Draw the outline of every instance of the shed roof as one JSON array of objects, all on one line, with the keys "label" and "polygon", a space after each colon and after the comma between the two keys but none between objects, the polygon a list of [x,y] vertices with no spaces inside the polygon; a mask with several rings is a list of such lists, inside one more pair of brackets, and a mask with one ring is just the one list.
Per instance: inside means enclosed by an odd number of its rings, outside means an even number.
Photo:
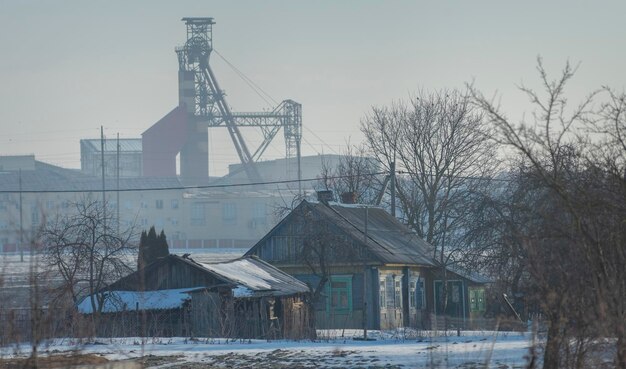
[{"label": "shed roof", "polygon": [[263,261],[255,257],[243,257],[226,262],[214,263],[198,263],[204,268],[232,282],[238,286],[249,290],[250,294],[241,294],[235,297],[271,295],[277,296],[309,292],[308,286],[304,283]]},{"label": "shed roof", "polygon": [[[149,291],[117,291],[105,292],[107,295],[104,301],[103,313],[108,313],[139,310],[165,310],[181,308],[185,302],[191,299],[190,293],[199,290],[204,289],[204,287],[199,287],[195,288],[175,289]],[[78,305],[77,308],[80,313],[87,314],[93,313],[90,297],[86,296]]]},{"label": "shed roof", "polygon": [[[179,263],[202,273],[206,273],[216,280],[220,281],[219,286],[229,286],[235,289],[235,297],[282,296],[309,292],[308,286],[297,279],[269,264],[253,256],[246,256],[232,260],[212,263],[200,263],[190,258],[171,254],[165,257],[161,258],[146,266],[144,270],[148,273],[159,267],[163,263]],[[132,283],[124,283],[139,279],[139,270],[109,285],[110,289],[118,290],[135,289]],[[218,285],[208,285],[202,287],[207,288],[218,287]]]}]

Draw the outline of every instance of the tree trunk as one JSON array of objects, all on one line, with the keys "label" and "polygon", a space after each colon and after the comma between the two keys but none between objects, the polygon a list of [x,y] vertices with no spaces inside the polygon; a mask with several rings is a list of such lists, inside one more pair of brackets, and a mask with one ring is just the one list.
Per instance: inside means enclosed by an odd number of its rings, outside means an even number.
[{"label": "tree trunk", "polygon": [[560,369],[559,364],[560,353],[563,340],[561,329],[561,323],[559,318],[555,318],[550,321],[550,325],[548,331],[546,346],[544,354],[544,360],[543,369]]},{"label": "tree trunk", "polygon": [[619,336],[618,335],[617,346],[617,359],[616,368],[622,369],[626,369],[626,338],[623,334]]}]

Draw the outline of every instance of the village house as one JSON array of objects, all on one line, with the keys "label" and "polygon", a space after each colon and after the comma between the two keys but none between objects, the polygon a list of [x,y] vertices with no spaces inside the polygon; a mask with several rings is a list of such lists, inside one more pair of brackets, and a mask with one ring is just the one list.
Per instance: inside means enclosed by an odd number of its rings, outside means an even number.
[{"label": "village house", "polygon": [[[448,269],[444,278],[441,267],[433,258],[433,248],[394,217],[381,208],[356,204],[341,204],[328,201],[326,193],[319,193],[318,202],[304,200],[246,253],[246,256],[257,256],[306,283],[312,290],[317,328],[350,328],[389,329],[400,327],[435,328],[440,323],[437,316],[447,316],[455,319],[457,326],[469,326],[472,320],[481,316],[485,310],[484,279]],[[442,287],[445,279],[447,286],[447,303],[444,310]]]},{"label": "village house", "polygon": [[309,291],[305,284],[256,257],[245,257],[225,262],[213,263],[199,263],[185,255],[181,257],[170,254],[117,281],[93,297],[88,296],[78,304],[78,311],[88,316],[102,306],[97,333],[104,336],[149,336],[225,337],[240,338],[291,338],[296,339],[315,336],[306,301]]}]

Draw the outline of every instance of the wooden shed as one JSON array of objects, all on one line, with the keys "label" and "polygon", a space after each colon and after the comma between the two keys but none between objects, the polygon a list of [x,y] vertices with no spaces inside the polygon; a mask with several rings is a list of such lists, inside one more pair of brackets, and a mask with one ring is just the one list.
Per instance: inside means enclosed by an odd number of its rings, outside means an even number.
[{"label": "wooden shed", "polygon": [[[106,336],[131,336],[135,335],[252,338],[298,338],[313,337],[315,332],[306,302],[310,290],[305,284],[263,261],[253,257],[245,257],[226,262],[214,263],[199,263],[188,257],[169,255],[117,281],[98,294],[103,302],[96,333]],[[85,315],[94,313],[89,295],[78,304],[78,310]]]}]

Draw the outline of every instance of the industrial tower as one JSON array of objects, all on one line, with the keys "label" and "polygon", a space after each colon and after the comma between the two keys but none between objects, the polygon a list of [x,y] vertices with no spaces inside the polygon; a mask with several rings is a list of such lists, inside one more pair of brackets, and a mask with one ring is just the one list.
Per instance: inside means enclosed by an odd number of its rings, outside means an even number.
[{"label": "industrial tower", "polygon": [[[228,130],[244,170],[250,182],[259,182],[265,180],[255,165],[278,132],[282,127],[286,144],[287,172],[301,180],[300,159],[300,152],[302,132],[302,117],[301,104],[291,100],[284,100],[270,112],[232,112],[209,64],[209,58],[213,48],[212,27],[215,23],[212,18],[183,18],[187,29],[187,39],[184,45],[175,49],[179,63],[179,106],[143,134],[144,152],[144,175],[170,175],[172,162],[175,170],[175,155],[180,152],[180,175],[187,183],[201,181],[208,178],[208,128],[223,126]],[[262,131],[263,142],[251,152],[241,133],[240,127],[256,127]]]}]

